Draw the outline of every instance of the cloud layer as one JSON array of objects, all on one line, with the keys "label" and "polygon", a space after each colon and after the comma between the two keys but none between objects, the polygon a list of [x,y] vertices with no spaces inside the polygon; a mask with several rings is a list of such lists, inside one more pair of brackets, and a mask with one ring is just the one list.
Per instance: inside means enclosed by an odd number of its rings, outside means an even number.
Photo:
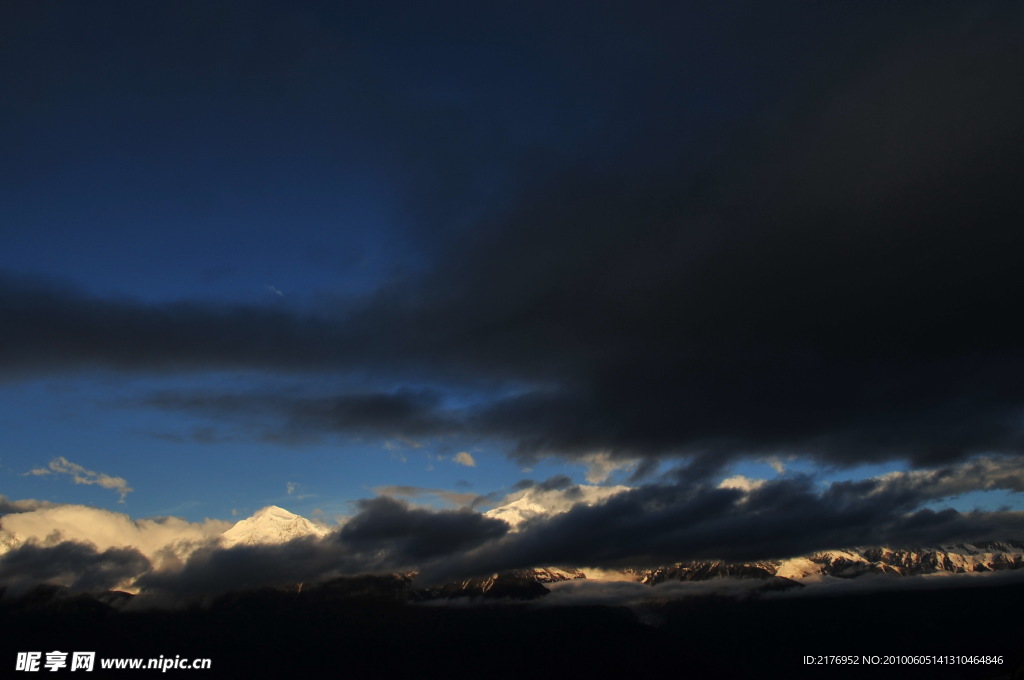
[{"label": "cloud layer", "polygon": [[527,485],[507,498],[506,509],[518,505],[541,508],[514,527],[502,520],[502,512],[426,509],[386,496],[360,501],[357,514],[325,538],[301,538],[284,544],[220,547],[215,540],[228,524],[213,521],[197,524],[171,518],[133,520],[122,514],[78,506],[36,508],[2,516],[0,526],[22,542],[0,558],[0,581],[21,588],[35,579],[83,588],[133,587],[169,602],[239,589],[320,580],[342,575],[417,572],[423,585],[536,566],[599,568],[649,567],[691,560],[755,561],[785,558],[830,549],[863,546],[915,547],[1024,537],[1024,512],[933,510],[927,504],[976,489],[1024,491],[1022,458],[987,459],[929,470],[894,473],[862,480],[834,483],[825,488],[807,476],[785,477],[754,484],[717,487],[701,482],[649,485],[632,488],[581,487],[559,478]]},{"label": "cloud layer", "polygon": [[[1024,364],[1014,311],[1022,306],[1022,210],[1016,178],[1024,156],[1018,121],[1024,118],[1024,58],[1018,38],[1024,17],[995,3],[946,4],[929,9],[925,23],[915,10],[885,15],[867,5],[845,16],[842,27],[800,3],[786,4],[765,20],[778,31],[753,34],[730,56],[761,98],[748,100],[722,83],[687,90],[701,70],[675,33],[645,27],[643,42],[675,58],[624,51],[624,71],[608,63],[608,81],[581,80],[579,94],[592,105],[593,130],[517,153],[515,134],[491,143],[505,180],[485,198],[463,181],[479,171],[484,130],[467,122],[465,135],[445,135],[445,161],[435,173],[394,173],[400,179],[436,177],[408,191],[417,210],[407,237],[422,246],[423,267],[385,279],[372,294],[302,308],[191,301],[156,303],[109,298],[11,275],[0,277],[6,331],[0,339],[0,372],[9,379],[95,366],[127,372],[259,370],[279,375],[314,374],[358,375],[367,388],[328,395],[183,391],[152,395],[150,406],[246,421],[255,433],[279,441],[325,433],[413,437],[453,435],[496,440],[524,462],[543,455],[582,457],[602,452],[615,461],[689,455],[718,461],[791,452],[841,464],[902,459],[933,466],[985,453],[1024,451]],[[742,98],[738,122],[693,113],[694,101]],[[464,189],[472,204],[491,206],[454,221],[451,197]],[[464,121],[485,121],[479,104],[465,104]],[[727,12],[705,19],[735,32]],[[580,49],[600,60],[602,52],[585,40]],[[615,19],[601,15],[581,35]],[[424,138],[423,153],[441,152]],[[469,226],[437,228],[447,221]]]},{"label": "cloud layer", "polygon": [[[158,568],[168,568],[182,563],[196,548],[216,540],[232,524],[219,520],[207,520],[203,522],[190,522],[174,517],[133,519],[127,515],[87,506],[49,503],[30,507],[24,502],[14,502],[15,509],[0,516],[0,528],[17,539],[15,545],[53,546],[65,541],[88,546],[102,553],[111,550],[129,549],[139,552],[147,561],[147,569],[150,562]],[[5,572],[0,566],[0,575]]]}]

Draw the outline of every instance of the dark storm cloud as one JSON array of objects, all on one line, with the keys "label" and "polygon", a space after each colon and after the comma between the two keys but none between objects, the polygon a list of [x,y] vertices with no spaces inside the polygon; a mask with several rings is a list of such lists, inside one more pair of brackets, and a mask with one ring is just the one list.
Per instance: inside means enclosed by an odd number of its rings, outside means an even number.
[{"label": "dark storm cloud", "polygon": [[130,299],[108,299],[91,296],[75,288],[22,276],[0,275],[0,304],[8,329],[0,338],[0,373],[15,377],[85,367],[106,367],[129,371],[232,368],[250,367],[288,369],[310,369],[330,363],[337,357],[337,327],[315,316],[303,317],[287,311],[264,306],[236,306],[189,302],[149,305]]},{"label": "dark storm cloud", "polygon": [[[248,402],[283,419],[283,440],[296,429],[417,434],[456,433],[500,439],[522,460],[549,454],[572,456],[604,451],[623,459],[691,454],[710,466],[739,456],[797,452],[842,465],[899,458],[933,466],[981,453],[1024,451],[1024,358],[1015,312],[1024,302],[1024,230],[1017,175],[1024,162],[1024,56],[1019,39],[1023,10],[996,3],[955,3],[889,12],[867,7],[842,13],[793,2],[770,12],[742,4],[714,20],[723,65],[698,69],[700,54],[680,54],[671,20],[620,17],[622,62],[602,103],[600,72],[588,77],[583,101],[598,104],[594,132],[573,139],[565,155],[544,153],[555,145],[538,142],[526,156],[498,155],[504,165],[493,203],[482,189],[468,227],[452,227],[430,247],[426,273],[395,277],[363,300],[305,315],[283,308],[187,303],[156,305],[100,298],[3,279],[0,294],[7,329],[0,338],[3,371],[10,375],[94,365],[126,370],[255,368],[347,372],[445,388],[471,382],[513,388],[451,414],[429,399],[393,394]],[[475,136],[446,135],[453,153],[437,174],[458,190],[480,165],[473,158]],[[223,413],[244,407],[246,395],[164,397],[153,404]],[[445,221],[452,201],[418,204],[424,226]],[[723,84],[731,74],[753,89],[754,73],[773,86],[750,97]],[[444,157],[424,132],[421,160]],[[476,101],[461,112],[474,121],[488,107]],[[579,58],[602,52],[600,43],[583,41]],[[574,55],[548,54],[555,65],[576,64]]]},{"label": "dark storm cloud", "polygon": [[573,485],[572,479],[562,473],[551,477],[541,482],[537,482],[527,479],[522,480],[512,486],[512,490],[520,490],[532,488],[545,491],[552,490],[563,490]]},{"label": "dark storm cloud", "polygon": [[152,572],[138,579],[137,584],[144,592],[181,598],[222,594],[228,592],[261,587],[314,581],[346,573],[357,573],[369,571],[369,560],[352,555],[332,543],[305,538],[278,545],[242,545],[228,549],[206,548],[193,553],[182,569]]},{"label": "dark storm cloud", "polygon": [[447,556],[471,549],[487,541],[501,537],[509,530],[506,523],[468,510],[434,512],[423,509],[414,509],[403,503],[386,497],[360,501],[360,512],[340,529],[339,538],[342,543],[360,551],[398,555],[414,564],[436,557]]},{"label": "dark storm cloud", "polygon": [[0,585],[17,590],[41,583],[51,583],[68,586],[73,590],[87,591],[112,589],[123,582],[130,581],[150,570],[150,562],[135,548],[112,548],[99,552],[95,547],[87,544],[67,541],[50,546],[29,543],[0,556]]},{"label": "dark storm cloud", "polygon": [[401,390],[394,393],[360,393],[318,398],[277,394],[183,394],[167,392],[151,396],[145,403],[159,408],[185,411],[222,420],[238,420],[250,424],[263,420],[264,438],[282,441],[315,437],[324,432],[337,432],[358,434],[367,433],[388,437],[417,437],[457,432],[461,427],[456,414],[445,412],[440,402],[440,394],[424,391]]},{"label": "dark storm cloud", "polygon": [[892,494],[898,491],[918,500],[948,497],[979,490],[1003,489],[1015,492],[1024,492],[1024,460],[1020,457],[983,458],[956,465],[927,470],[891,473],[878,479],[887,493]]},{"label": "dark storm cloud", "polygon": [[499,401],[476,416],[475,427],[514,440],[520,454],[609,450],[620,454],[798,452],[844,461],[908,457],[920,462],[948,460],[988,450],[1021,450],[1022,358],[1013,313],[1024,287],[1014,254],[1024,243],[1017,225],[1023,215],[1013,178],[1024,153],[1019,121],[1024,118],[1024,73],[1013,38],[1021,24],[1019,12],[1008,25],[977,20],[950,45],[947,25],[878,53],[866,53],[819,92],[807,96],[785,125],[762,125],[750,150],[756,162],[726,157],[723,169],[697,178],[685,163],[565,174],[533,193],[455,252],[422,289],[411,317],[454,319],[463,338],[445,343],[461,360],[539,380],[546,375],[558,387]]}]

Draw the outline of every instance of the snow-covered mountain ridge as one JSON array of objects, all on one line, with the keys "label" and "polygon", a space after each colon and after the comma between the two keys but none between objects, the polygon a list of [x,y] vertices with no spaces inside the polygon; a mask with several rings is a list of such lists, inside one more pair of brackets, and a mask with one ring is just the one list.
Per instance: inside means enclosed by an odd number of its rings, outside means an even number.
[{"label": "snow-covered mountain ridge", "polygon": [[419,599],[429,599],[463,597],[503,598],[528,599],[545,595],[548,591],[544,584],[587,578],[583,572],[576,569],[534,568],[532,569],[518,569],[488,576],[462,579],[447,583],[442,586],[423,590],[418,593]]},{"label": "snow-covered mountain ridge", "polygon": [[[875,546],[821,551],[779,560],[748,562],[734,562],[711,560],[682,562],[651,568],[613,569],[563,568],[547,565],[463,579],[428,589],[436,597],[455,597],[461,595],[495,597],[527,595],[546,592],[546,585],[568,580],[630,581],[653,585],[669,581],[702,581],[725,578],[801,581],[812,582],[823,577],[850,578],[871,574],[905,576],[941,573],[959,574],[1022,569],[1024,565],[1024,540],[1005,540],[905,549]],[[222,533],[196,540],[178,541],[165,545],[160,553],[162,560],[175,558],[184,563],[198,547],[214,545],[227,549],[237,546],[275,545],[302,538],[322,538],[331,533],[331,529],[276,506],[269,506],[238,522]],[[565,511],[570,505],[551,507],[545,490],[531,490],[503,508],[509,519],[519,520],[513,530],[528,529],[530,522],[546,513]],[[23,545],[38,540],[29,535],[28,539],[0,526],[0,554],[17,550]],[[153,560],[154,566],[160,570],[165,562]],[[512,505],[518,512],[507,512]]]},{"label": "snow-covered mountain ridge", "polygon": [[867,574],[881,574],[904,576],[938,573],[961,573],[998,571],[1024,568],[1024,541],[1008,540],[915,549],[893,549],[886,547],[871,547],[817,552],[784,560],[737,563],[718,561],[684,562],[637,572],[640,582],[652,585],[670,580],[693,581],[722,577],[761,578],[780,577],[796,580],[821,575],[843,578],[851,578]]}]

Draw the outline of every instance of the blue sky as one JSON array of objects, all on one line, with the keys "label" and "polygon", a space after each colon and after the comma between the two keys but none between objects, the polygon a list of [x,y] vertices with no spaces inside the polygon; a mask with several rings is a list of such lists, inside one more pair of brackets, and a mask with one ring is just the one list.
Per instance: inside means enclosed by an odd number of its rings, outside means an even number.
[{"label": "blue sky", "polygon": [[[583,467],[556,461],[525,467],[507,459],[500,447],[484,443],[464,448],[443,440],[419,441],[399,438],[318,438],[286,444],[255,441],[244,431],[214,421],[170,415],[135,404],[155,383],[96,376],[80,376],[74,379],[54,378],[21,383],[3,390],[5,451],[12,452],[0,460],[8,496],[93,505],[141,516],[175,515],[190,518],[247,516],[264,505],[277,504],[308,515],[318,508],[330,517],[353,514],[352,500],[373,496],[375,487],[401,485],[484,494],[501,490],[524,478],[569,474],[582,477]],[[75,485],[69,477],[24,475],[61,455],[87,468],[125,478],[134,490],[120,504],[117,493],[99,486]],[[453,458],[464,449],[477,465],[457,464]],[[245,377],[227,376],[215,382],[246,382]],[[169,378],[160,384],[180,382]],[[427,496],[421,502],[437,501]]]},{"label": "blue sky", "polygon": [[[518,482],[565,474],[582,484],[597,455],[617,468],[600,483],[655,484],[726,476],[775,477],[769,457],[785,459],[784,478],[809,473],[821,482],[863,479],[892,470],[952,469],[986,456],[1017,461],[1024,442],[1021,346],[1009,310],[1020,308],[1019,201],[1009,178],[1018,166],[1020,69],[1005,57],[1020,15],[998,8],[828,8],[811,3],[612,6],[575,4],[337,6],[329,3],[186,3],[162,5],[9,4],[0,14],[0,309],[6,320],[0,388],[0,494],[84,504],[146,516],[231,519],[273,502],[305,515],[342,516],[384,486],[478,494],[494,503]],[[1018,488],[1005,484],[931,506],[1022,510]],[[59,457],[132,486],[127,496],[59,474],[30,475]],[[426,490],[415,502],[440,505]]]}]

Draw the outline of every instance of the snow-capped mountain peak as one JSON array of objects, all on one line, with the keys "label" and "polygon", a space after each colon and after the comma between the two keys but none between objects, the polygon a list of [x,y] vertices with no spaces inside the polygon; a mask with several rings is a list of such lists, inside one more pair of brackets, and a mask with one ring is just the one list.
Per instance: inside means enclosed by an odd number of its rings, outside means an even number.
[{"label": "snow-capped mountain peak", "polygon": [[307,536],[321,537],[330,533],[330,529],[279,507],[271,505],[261,509],[248,518],[241,520],[221,535],[220,542],[223,547],[231,547],[239,545],[277,544]]},{"label": "snow-capped mountain peak", "polygon": [[485,516],[502,520],[509,524],[513,532],[519,531],[524,523],[535,519],[549,517],[566,512],[579,503],[593,505],[601,502],[614,495],[630,489],[625,486],[598,486],[574,485],[567,488],[557,489],[548,489],[533,487],[513,493],[506,497],[499,506],[485,512]]},{"label": "snow-capped mountain peak", "polygon": [[20,546],[21,541],[13,534],[0,528],[0,555],[15,549]]}]

